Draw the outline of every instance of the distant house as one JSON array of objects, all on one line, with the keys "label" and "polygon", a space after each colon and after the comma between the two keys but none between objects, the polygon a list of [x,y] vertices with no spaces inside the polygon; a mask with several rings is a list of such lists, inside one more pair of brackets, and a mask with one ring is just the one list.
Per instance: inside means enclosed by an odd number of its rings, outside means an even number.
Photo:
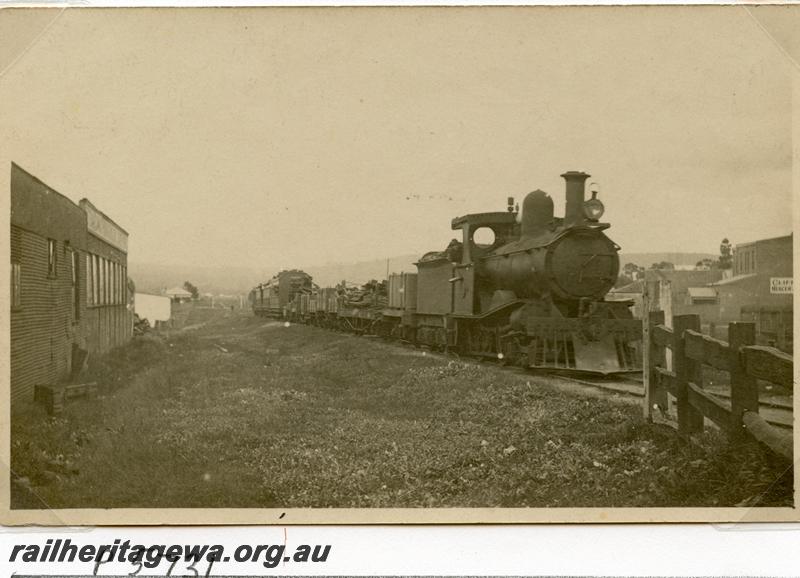
[{"label": "distant house", "polygon": [[708,289],[709,284],[722,280],[723,272],[717,269],[711,270],[648,270],[645,274],[645,278],[651,303],[650,310],[654,311],[663,310],[671,315],[698,314],[704,324],[715,323],[719,322],[718,302],[714,291]]},{"label": "distant house", "polygon": [[175,303],[181,303],[190,301],[192,298],[192,294],[184,289],[176,287],[165,291],[165,295],[170,298],[171,301]]},{"label": "distant house", "polygon": [[708,285],[723,278],[723,272],[719,270],[673,269],[649,269],[644,272],[644,279],[613,289],[606,298],[615,301],[633,301],[632,312],[636,318],[644,317],[643,291],[646,285],[648,294],[650,311],[664,311],[670,324],[672,315],[698,314],[706,330],[719,323],[719,307],[716,291]]},{"label": "distant house", "polygon": [[635,317],[643,317],[643,288],[647,285],[650,302],[650,311],[668,311],[672,315],[699,314],[704,323],[718,323],[718,302],[715,289],[707,287],[709,283],[720,280],[724,274],[719,270],[687,269],[653,269],[645,271],[645,279],[612,290],[607,297],[609,300],[622,301],[629,300],[633,302],[632,311]]}]

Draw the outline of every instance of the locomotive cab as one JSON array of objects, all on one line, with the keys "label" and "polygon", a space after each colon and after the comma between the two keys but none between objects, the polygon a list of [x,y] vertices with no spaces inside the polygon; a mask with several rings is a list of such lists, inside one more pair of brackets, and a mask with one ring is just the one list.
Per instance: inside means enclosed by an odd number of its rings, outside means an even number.
[{"label": "locomotive cab", "polygon": [[[515,240],[518,234],[517,213],[510,212],[499,212],[472,214],[452,220],[452,230],[461,230],[463,239],[460,261],[454,264],[453,275],[449,281],[453,286],[452,311],[456,314],[473,315],[486,307],[486,291],[481,289],[481,281],[484,273],[481,266],[483,259],[497,249]],[[490,230],[494,240],[488,244],[479,244],[480,233]]]},{"label": "locomotive cab", "polygon": [[[462,253],[460,264],[469,264],[483,257],[495,249],[515,239],[515,235],[517,212],[491,212],[485,213],[472,214],[457,218],[452,220],[452,230],[462,230]],[[480,244],[480,234],[487,230],[492,232],[493,241],[488,244]]]}]

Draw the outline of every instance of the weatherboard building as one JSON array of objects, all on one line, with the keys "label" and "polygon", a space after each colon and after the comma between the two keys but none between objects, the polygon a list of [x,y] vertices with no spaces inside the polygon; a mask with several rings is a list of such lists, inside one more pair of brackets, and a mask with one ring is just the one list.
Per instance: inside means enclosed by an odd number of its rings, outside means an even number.
[{"label": "weatherboard building", "polygon": [[104,352],[129,340],[132,334],[132,318],[128,304],[127,277],[127,232],[84,198],[78,205],[17,165],[11,164],[10,224],[10,349],[11,403],[32,398],[35,385],[56,385],[67,381],[86,355]]}]

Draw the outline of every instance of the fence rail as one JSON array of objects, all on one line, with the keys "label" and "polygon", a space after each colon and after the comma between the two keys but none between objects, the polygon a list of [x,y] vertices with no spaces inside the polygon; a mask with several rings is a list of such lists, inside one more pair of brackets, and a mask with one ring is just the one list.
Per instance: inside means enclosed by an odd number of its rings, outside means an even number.
[{"label": "fence rail", "polygon": [[[683,315],[672,317],[672,328],[665,326],[664,312],[651,312],[645,330],[645,390],[644,413],[651,420],[654,407],[668,408],[668,393],[676,399],[679,433],[686,435],[702,431],[706,417],[736,440],[749,435],[787,459],[793,459],[793,435],[769,425],[759,414],[759,398],[758,379],[793,388],[793,357],[775,348],[755,345],[755,326],[751,323],[731,323],[729,327],[729,343],[701,333],[699,315]],[[705,365],[730,374],[731,397],[730,405],[703,389],[702,369]],[[667,351],[671,351],[672,370],[666,368]]]}]

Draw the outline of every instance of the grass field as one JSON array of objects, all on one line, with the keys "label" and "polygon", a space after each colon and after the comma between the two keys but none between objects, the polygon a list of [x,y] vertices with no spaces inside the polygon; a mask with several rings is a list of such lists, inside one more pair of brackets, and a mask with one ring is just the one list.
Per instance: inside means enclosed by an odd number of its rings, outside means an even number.
[{"label": "grass field", "polygon": [[33,404],[16,411],[12,419],[12,508],[228,507],[679,506],[791,505],[792,476],[786,465],[753,446],[729,447],[724,437],[712,431],[690,443],[680,440],[671,428],[644,423],[639,406],[600,392],[568,386],[556,380],[505,371],[467,361],[450,359],[376,340],[253,318],[240,312],[196,310],[182,331],[136,338],[130,345],[92,364],[88,377],[102,386],[98,398],[70,401],[61,417],[51,418]]}]

